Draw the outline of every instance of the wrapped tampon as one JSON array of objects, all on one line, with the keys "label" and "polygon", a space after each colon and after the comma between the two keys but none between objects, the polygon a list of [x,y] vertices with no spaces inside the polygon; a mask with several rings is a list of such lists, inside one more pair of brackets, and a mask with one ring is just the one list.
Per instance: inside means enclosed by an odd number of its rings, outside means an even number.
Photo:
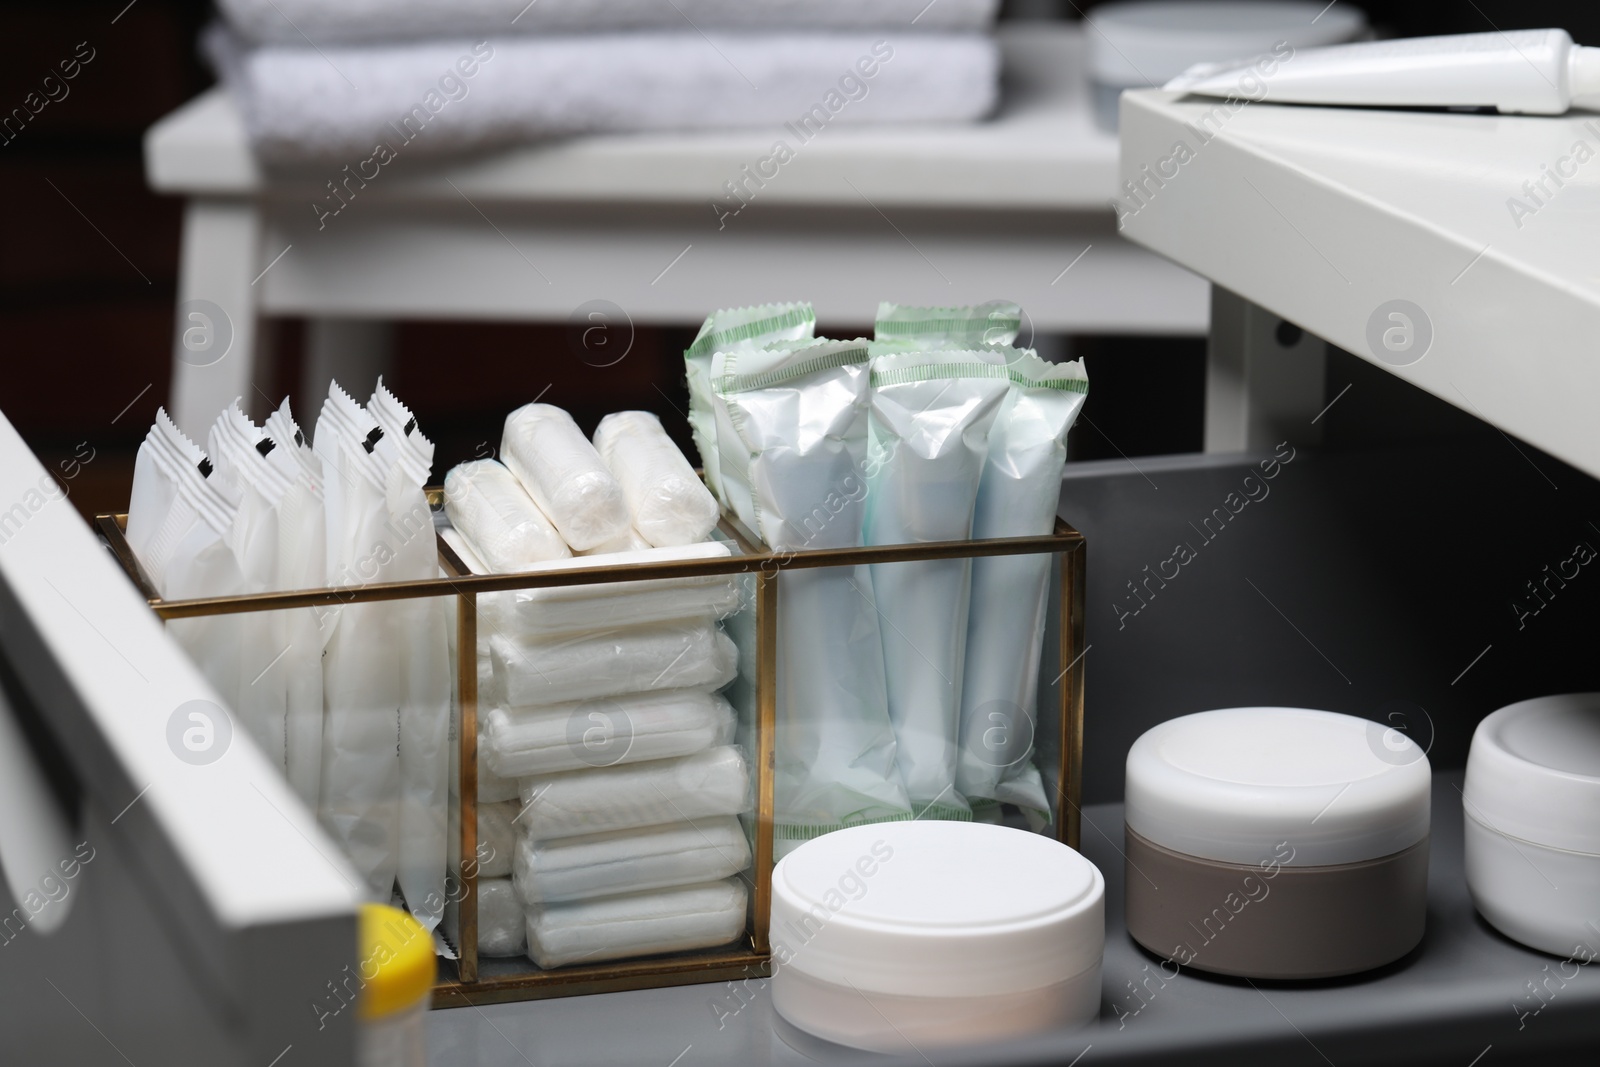
[{"label": "wrapped tampon", "polygon": [[517,898],[510,877],[482,878],[477,884],[478,950],[480,955],[491,957],[507,957],[520,955],[526,951],[527,918],[525,908]]},{"label": "wrapped tampon", "polygon": [[685,352],[689,409],[688,418],[694,443],[700,456],[707,484],[713,493],[723,500],[720,480],[711,366],[714,353],[737,348],[760,348],[775,342],[809,339],[814,336],[815,314],[809,303],[788,303],[719,310],[707,317],[691,345]]},{"label": "wrapped tampon", "polygon": [[[956,789],[970,798],[1008,799],[1029,811],[1048,812],[1051,806],[1030,763],[1035,735],[1037,688],[1049,588],[1050,558],[1044,555],[988,556],[973,560]],[[1031,353],[1011,362],[1011,389],[990,432],[990,450],[979,487],[972,534],[976,538],[1047,535],[1054,527],[1066,454],[1066,437],[1084,403],[1089,382],[1082,363],[1048,364]]]},{"label": "wrapped tampon", "polygon": [[717,503],[662,427],[658,416],[644,411],[622,411],[605,416],[594,433],[594,446],[621,486],[633,519],[633,527],[651,544],[661,548],[704,541],[715,525],[718,514]]},{"label": "wrapped tampon", "polygon": [[[625,536],[631,522],[623,490],[591,444],[567,412],[553,405],[532,403],[513,411],[506,420],[501,447],[502,459],[570,547],[575,550],[587,550]],[[470,529],[466,531],[469,539],[477,541]]]},{"label": "wrapped tampon", "polygon": [[[1016,349],[895,353],[875,356],[872,365],[869,465],[874,469],[866,493],[865,535],[869,545],[963,540],[969,537],[978,486],[988,451],[988,433],[1008,389],[1007,359],[1018,354]],[[967,625],[970,560],[960,558],[873,564],[873,590],[885,624],[882,629],[889,712],[895,730],[897,762],[914,811],[932,818],[965,818],[971,811],[955,789],[956,750]]]},{"label": "wrapped tampon", "polygon": [[726,700],[708,689],[647,692],[535,708],[493,707],[485,718],[484,739],[489,765],[500,776],[519,777],[685,755],[732,740],[734,712]]},{"label": "wrapped tampon", "polygon": [[737,939],[745,929],[747,892],[742,880],[732,878],[713,883],[528,908],[527,926],[528,954],[540,968],[552,968],[579,962],[593,963],[616,959],[714,947]]},{"label": "wrapped tampon", "polygon": [[445,477],[445,510],[456,530],[462,534],[492,572],[502,573],[516,571],[537,562],[570,557],[569,548],[511,471],[494,459],[482,459],[459,464]]},{"label": "wrapped tampon", "polygon": [[731,640],[708,619],[615,629],[546,640],[518,641],[501,634],[492,635],[489,644],[496,684],[505,702],[512,706],[545,705],[647,691],[682,688],[720,688],[734,678],[738,653]]},{"label": "wrapped tampon", "polygon": [[722,816],[631,830],[614,831],[543,841],[523,837],[518,841],[512,880],[519,900],[526,904],[553,903],[713,881],[736,874],[748,868],[751,856],[748,839],[737,817]]},{"label": "wrapped tampon", "polygon": [[748,809],[751,803],[748,767],[742,752],[735,746],[722,746],[683,757],[524,778],[519,785],[524,810],[517,819],[520,835],[539,840],[738,814]]},{"label": "wrapped tampon", "polygon": [[488,879],[511,875],[517,836],[515,820],[521,808],[520,801],[514,800],[497,803],[484,803],[480,797],[477,809],[477,851],[480,876]]}]

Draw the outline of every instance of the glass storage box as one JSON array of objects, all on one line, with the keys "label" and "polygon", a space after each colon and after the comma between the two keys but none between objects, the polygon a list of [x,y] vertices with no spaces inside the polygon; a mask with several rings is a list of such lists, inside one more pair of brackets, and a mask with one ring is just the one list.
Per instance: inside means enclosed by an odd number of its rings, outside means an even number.
[{"label": "glass storage box", "polygon": [[[460,958],[442,961],[434,1006],[459,1006],[758,977],[770,974],[768,928],[774,848],[774,746],[777,735],[778,602],[783,571],[909,561],[1032,554],[1053,556],[1040,671],[1034,757],[1052,807],[1047,833],[1077,847],[1082,759],[1085,546],[1082,534],[1058,519],[1054,533],[1043,536],[786,552],[771,552],[733,517],[725,513],[714,535],[731,549],[724,557],[622,565],[571,566],[557,571],[474,575],[443,537],[436,538],[443,577],[435,579],[167,602],[155,595],[124,538],[125,514],[98,517],[100,535],[160,618],[167,620],[247,612],[431,597],[451,597],[456,602],[454,651],[478,649],[481,597],[491,593],[606,583],[736,575],[742,591],[739,611],[723,623],[738,650],[738,676],[725,692],[737,715],[737,741],[748,763],[752,794],[748,813],[739,818],[753,859],[741,876],[748,901],[742,934],[723,947],[540,969],[527,957],[479,956],[479,862],[456,857],[478,857],[479,736],[481,717],[477,655],[454,655],[456,721],[451,732],[453,771],[450,824],[453,839],[446,925]],[[442,510],[442,490],[427,492],[435,512]]]}]

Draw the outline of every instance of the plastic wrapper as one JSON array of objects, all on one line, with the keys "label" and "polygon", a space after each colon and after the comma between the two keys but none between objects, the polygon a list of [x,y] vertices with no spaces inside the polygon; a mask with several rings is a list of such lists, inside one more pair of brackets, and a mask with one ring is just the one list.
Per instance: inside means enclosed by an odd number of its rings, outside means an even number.
[{"label": "plastic wrapper", "polygon": [[[506,419],[500,456],[572,550],[586,550],[621,538],[629,529],[630,519],[623,491],[594,448],[566,411],[552,405],[533,403],[515,410]],[[470,529],[467,537],[477,543]]]},{"label": "plastic wrapper", "polygon": [[[869,450],[873,473],[866,491],[865,541],[873,545],[962,540],[969,538],[977,492],[987,454],[989,430],[1008,391],[1007,360],[1017,349],[884,354],[873,358]],[[914,811],[932,818],[962,818],[971,813],[955,788],[956,749],[967,625],[970,560],[961,558],[874,564],[871,569],[874,592],[882,617],[888,705],[897,745],[897,762]]]},{"label": "plastic wrapper", "polygon": [[[973,561],[956,788],[970,798],[1008,799],[1029,811],[1050,811],[1050,805],[1029,762],[1035,738],[1038,679],[1049,593],[1050,557],[1042,555],[984,557]],[[980,483],[972,533],[975,538],[1038,536],[1053,531],[1066,455],[1066,437],[1085,401],[1089,381],[1080,361],[1052,366],[1031,353],[1011,363],[1012,386],[990,433],[988,457]]]},{"label": "plastic wrapper", "polygon": [[[895,762],[895,739],[889,719],[878,615],[866,566],[784,571],[778,580],[777,732],[775,742],[775,832],[780,840],[803,840],[854,823],[909,818],[910,808]],[[826,341],[716,354],[712,366],[725,498],[775,552],[859,546],[867,478],[865,467],[868,375],[866,343]]]},{"label": "plastic wrapper", "polygon": [[743,935],[748,897],[744,884],[736,878],[713,883],[529,908],[527,923],[528,954],[538,966],[545,968],[707,948],[727,944]]},{"label": "plastic wrapper", "polygon": [[620,483],[632,517],[632,528],[657,548],[702,542],[715,526],[719,513],[715,500],[653,414],[641,411],[624,411],[608,415],[600,421],[593,437],[596,450]]},{"label": "plastic wrapper", "polygon": [[514,706],[547,705],[640,692],[681,688],[719,688],[734,679],[738,653],[730,639],[709,620],[623,628],[545,640],[518,641],[496,633],[489,643],[496,685],[505,703]]},{"label": "plastic wrapper", "polygon": [[874,351],[948,349],[975,349],[992,346],[1010,346],[1016,341],[1021,324],[1021,306],[1009,301],[990,301],[978,305],[950,307],[922,307],[882,302],[875,317],[875,340],[882,348]]},{"label": "plastic wrapper", "polygon": [[631,830],[615,831],[545,841],[519,840],[515,857],[513,883],[519,900],[526,904],[552,903],[707,882],[734,875],[747,869],[752,858],[748,840],[738,818],[725,816]]},{"label": "plastic wrapper", "polygon": [[736,746],[721,746],[683,757],[523,778],[519,787],[524,810],[517,820],[521,836],[541,840],[701,819],[709,816],[734,815],[748,810],[751,802],[749,769],[743,754]]},{"label": "plastic wrapper", "polygon": [[493,707],[485,717],[484,740],[490,768],[498,775],[518,777],[686,755],[731,740],[735,716],[728,702],[711,690],[669,690],[587,700],[540,708]]},{"label": "plastic wrapper", "polygon": [[491,458],[458,464],[445,477],[445,510],[454,528],[463,534],[490,572],[505,573],[521,570],[529,564],[571,556],[569,548],[511,471]]},{"label": "plastic wrapper", "polygon": [[774,342],[812,339],[815,327],[815,315],[810,303],[789,303],[719,310],[708,316],[685,354],[689,409],[688,418],[694,443],[700,456],[706,483],[713,493],[722,498],[713,388],[711,378],[713,353],[742,348],[758,349]]},{"label": "plastic wrapper", "polygon": [[516,896],[509,877],[481,879],[477,884],[478,952],[483,957],[509,957],[521,955],[526,951],[527,921],[526,910]]},{"label": "plastic wrapper", "polygon": [[511,874],[517,839],[515,821],[521,808],[520,801],[514,799],[504,802],[486,803],[480,798],[477,808],[477,852],[480,877],[487,878],[507,877]]}]

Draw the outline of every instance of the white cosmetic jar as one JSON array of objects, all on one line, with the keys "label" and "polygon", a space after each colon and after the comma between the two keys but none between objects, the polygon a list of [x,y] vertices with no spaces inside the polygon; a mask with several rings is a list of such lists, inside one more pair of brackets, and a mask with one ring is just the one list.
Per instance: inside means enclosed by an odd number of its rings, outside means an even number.
[{"label": "white cosmetic jar", "polygon": [[1126,765],[1126,922],[1132,938],[1151,952],[1185,967],[1248,978],[1309,979],[1351,974],[1381,966],[1404,956],[1420,942],[1425,927],[1431,776],[1426,754],[1402,733],[1359,717],[1311,709],[1252,707],[1208,711],[1175,718],[1146,731],[1131,747]]},{"label": "white cosmetic jar", "polygon": [[1101,1000],[1100,969],[1104,943],[1104,880],[1098,869],[1075,850],[1041,835],[990,824],[912,821],[851,827],[808,841],[777,863],[772,876],[773,1005],[783,1020],[807,1033],[838,1044],[881,1052],[910,1053],[929,1046],[989,1042],[1086,1023],[1098,1015]]},{"label": "white cosmetic jar", "polygon": [[1501,933],[1530,947],[1562,956],[1600,951],[1600,692],[1549,696],[1515,703],[1494,712],[1480,722],[1471,742],[1463,790],[1466,879],[1478,912]]}]

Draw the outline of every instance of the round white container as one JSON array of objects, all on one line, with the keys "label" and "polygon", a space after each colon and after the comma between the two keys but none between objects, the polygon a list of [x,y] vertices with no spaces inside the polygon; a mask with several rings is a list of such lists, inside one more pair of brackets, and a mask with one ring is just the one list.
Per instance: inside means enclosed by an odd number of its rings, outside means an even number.
[{"label": "round white container", "polygon": [[914,821],[856,826],[806,842],[779,862],[773,872],[771,934],[774,967],[773,1004],[782,1018],[804,1032],[839,1044],[882,1052],[908,1052],[934,1045],[993,1041],[1091,1021],[1100,1011],[1100,964],[1104,946],[1104,880],[1097,868],[1074,850],[1041,835],[989,824]]},{"label": "round white container", "polygon": [[[1350,41],[1366,34],[1365,15],[1352,5],[1270,0],[1255,2],[1185,2],[1181,0],[1123,0],[1094,7],[1087,14],[1088,63],[1097,123],[1107,131],[1117,130],[1117,101],[1122,89],[1160,86],[1197,63],[1250,59],[1271,53],[1284,42],[1295,50]],[[1248,86],[1240,95],[1257,95]]]},{"label": "round white container", "polygon": [[1546,952],[1568,957],[1581,947],[1589,954],[1600,950],[1600,692],[1550,696],[1514,703],[1487,716],[1476,729],[1469,754],[1463,793],[1466,879],[1476,907],[1488,922],[1513,940]]},{"label": "round white container", "polygon": [[1359,717],[1308,709],[1256,707],[1216,710],[1179,717],[1146,731],[1129,750],[1126,787],[1127,922],[1132,937],[1151,951],[1184,965],[1225,974],[1263,978],[1314,978],[1353,973],[1396,960],[1420,942],[1425,919],[1431,776],[1427,755],[1403,734]]}]

